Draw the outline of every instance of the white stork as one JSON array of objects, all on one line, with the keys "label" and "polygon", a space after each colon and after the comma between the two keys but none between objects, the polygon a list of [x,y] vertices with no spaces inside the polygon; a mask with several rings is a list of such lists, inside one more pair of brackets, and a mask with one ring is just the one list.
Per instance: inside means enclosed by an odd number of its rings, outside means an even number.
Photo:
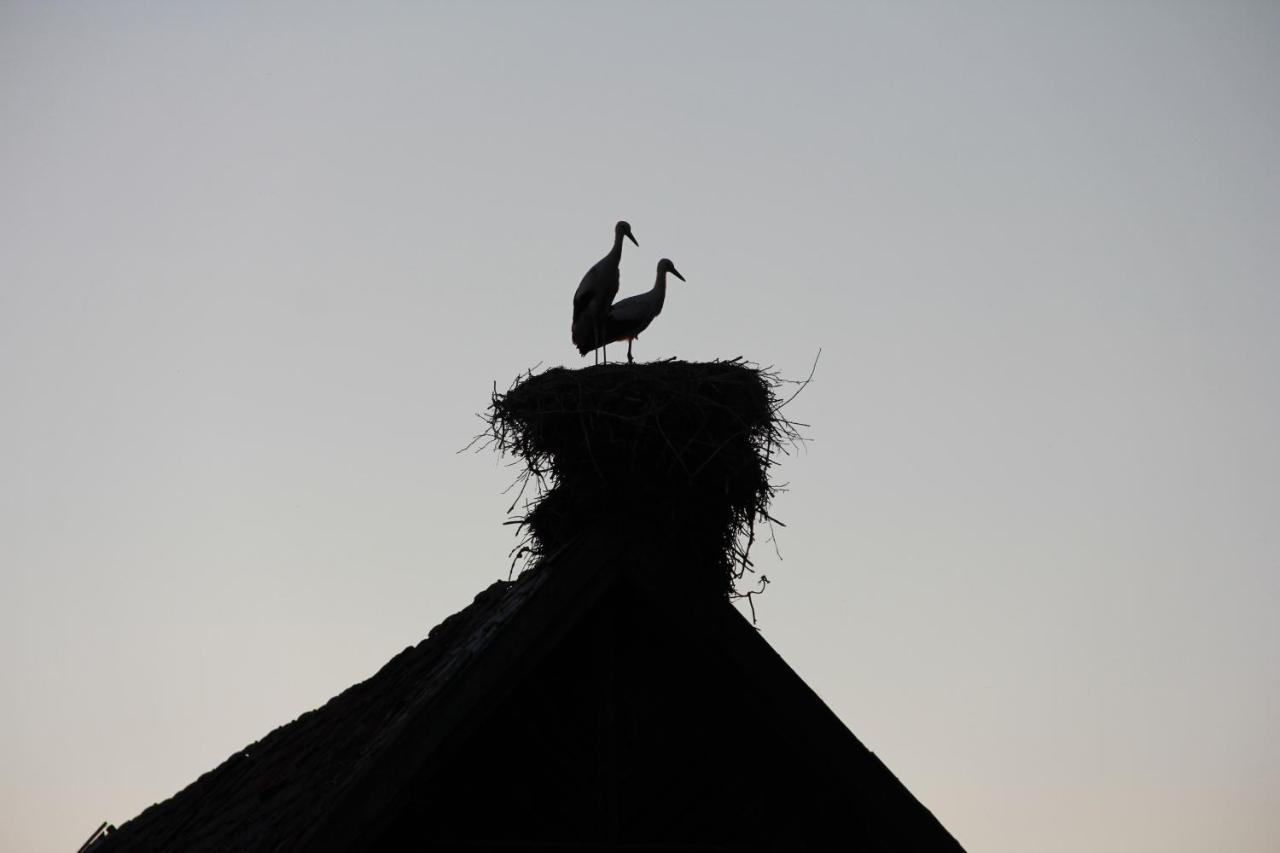
[{"label": "white stork", "polygon": [[604,326],[604,343],[626,340],[628,344],[627,359],[629,363],[633,361],[631,350],[633,340],[646,329],[662,310],[666,293],[666,275],[670,273],[681,280],[686,281],[675,267],[672,261],[664,258],[658,262],[656,281],[652,290],[622,300],[613,304],[606,315]]},{"label": "white stork", "polygon": [[[583,355],[601,345],[603,338],[603,325],[606,314],[619,288],[619,266],[624,236],[638,246],[627,221],[619,221],[616,225],[613,245],[609,253],[589,269],[576,290],[573,300],[573,320],[571,326],[571,339]],[[607,349],[604,356],[607,363]]]}]

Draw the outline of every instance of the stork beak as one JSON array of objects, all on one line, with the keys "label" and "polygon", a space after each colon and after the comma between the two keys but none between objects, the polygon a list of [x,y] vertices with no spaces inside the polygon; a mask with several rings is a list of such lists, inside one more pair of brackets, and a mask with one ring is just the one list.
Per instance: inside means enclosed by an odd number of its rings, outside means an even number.
[{"label": "stork beak", "polygon": [[684,277],[672,266],[671,272],[674,276],[682,281],[686,281]]},{"label": "stork beak", "polygon": [[638,243],[630,231],[629,231],[624,235],[634,243],[638,248]]}]

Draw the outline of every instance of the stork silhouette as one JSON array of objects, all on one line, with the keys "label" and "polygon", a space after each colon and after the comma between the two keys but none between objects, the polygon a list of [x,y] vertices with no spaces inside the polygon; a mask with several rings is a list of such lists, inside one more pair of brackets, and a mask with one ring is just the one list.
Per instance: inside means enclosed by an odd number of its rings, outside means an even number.
[{"label": "stork silhouette", "polygon": [[[621,257],[623,237],[629,238],[638,248],[638,243],[632,234],[630,225],[625,221],[618,221],[615,226],[615,234],[613,244],[608,254],[589,269],[578,286],[573,299],[573,318],[571,326],[571,339],[582,355],[606,343],[603,328],[605,318],[619,288],[619,265]],[[604,359],[607,364],[607,349],[603,349]]]},{"label": "stork silhouette", "polygon": [[[656,280],[653,288],[646,292],[616,302],[608,309],[603,325],[603,335],[598,345],[625,340],[628,344],[627,357],[628,363],[633,362],[632,343],[651,323],[661,312],[665,301],[666,289],[666,277],[668,273],[683,281],[684,277],[677,271],[672,261],[665,258],[658,262]],[[580,349],[584,355],[586,350]]]}]

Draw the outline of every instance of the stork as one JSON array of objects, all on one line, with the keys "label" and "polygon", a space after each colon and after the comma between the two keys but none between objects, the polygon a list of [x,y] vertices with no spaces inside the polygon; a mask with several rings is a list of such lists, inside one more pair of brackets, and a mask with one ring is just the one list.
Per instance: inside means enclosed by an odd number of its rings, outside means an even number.
[{"label": "stork", "polygon": [[[615,235],[612,247],[608,254],[589,269],[576,290],[573,300],[573,318],[571,326],[571,339],[582,355],[602,345],[605,316],[617,293],[619,286],[619,266],[624,236],[638,246],[627,221],[618,221],[615,227]],[[607,348],[604,353],[607,363]]]},{"label": "stork", "polygon": [[666,293],[666,274],[671,274],[683,281],[684,277],[677,271],[672,261],[664,258],[658,262],[656,281],[652,290],[624,299],[612,305],[604,319],[604,343],[625,340],[628,344],[627,359],[629,363],[633,361],[631,349],[633,340],[650,325],[662,310]]}]

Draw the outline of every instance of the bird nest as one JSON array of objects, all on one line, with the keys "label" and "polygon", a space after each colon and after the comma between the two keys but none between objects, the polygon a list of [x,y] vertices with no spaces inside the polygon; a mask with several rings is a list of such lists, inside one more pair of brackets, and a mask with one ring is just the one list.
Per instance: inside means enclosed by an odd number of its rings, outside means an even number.
[{"label": "bird nest", "polygon": [[774,372],[736,359],[702,364],[671,360],[640,365],[604,364],[577,370],[557,368],[521,377],[504,393],[494,390],[480,441],[523,463],[512,518],[524,535],[512,555],[532,562],[593,531],[608,530],[648,546],[673,546],[682,563],[698,567],[690,582],[733,598],[755,594],[742,588],[745,576],[753,570],[750,555],[758,523],[775,524],[768,510],[778,490],[768,479],[771,467],[802,440],[796,425],[781,414],[783,380]]}]

